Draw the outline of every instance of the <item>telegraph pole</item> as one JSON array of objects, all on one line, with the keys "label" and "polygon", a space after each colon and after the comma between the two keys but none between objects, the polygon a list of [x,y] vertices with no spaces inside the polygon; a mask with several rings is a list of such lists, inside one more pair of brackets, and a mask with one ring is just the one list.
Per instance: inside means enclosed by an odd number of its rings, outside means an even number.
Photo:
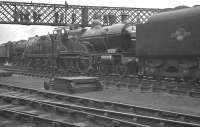
[{"label": "telegraph pole", "polygon": [[55,72],[55,65],[56,67],[55,62],[56,64],[55,59],[55,43],[56,35],[54,31],[53,30],[53,34],[49,34],[48,32],[48,34],[51,40],[51,52],[50,56],[51,54],[50,59],[51,59],[50,62],[50,70],[51,76],[49,81],[48,82],[44,81],[44,89],[47,90],[51,90],[54,84]]},{"label": "telegraph pole", "polygon": [[53,75],[50,77],[54,79],[55,75],[55,65],[56,67],[55,62],[55,44],[56,34],[53,30],[53,34],[49,34],[51,41],[51,46],[52,44],[51,49],[52,47],[51,52],[51,74]]}]

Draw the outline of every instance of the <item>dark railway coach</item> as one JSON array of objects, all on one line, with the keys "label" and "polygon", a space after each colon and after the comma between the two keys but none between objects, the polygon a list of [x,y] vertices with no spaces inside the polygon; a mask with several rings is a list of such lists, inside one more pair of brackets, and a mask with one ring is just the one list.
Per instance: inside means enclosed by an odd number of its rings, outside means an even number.
[{"label": "dark railway coach", "polygon": [[10,63],[14,64],[18,64],[18,66],[21,62],[22,57],[21,57],[23,53],[25,48],[26,48],[26,45],[27,41],[25,40],[21,40],[19,41],[10,41],[6,43],[1,44],[0,47],[0,64]]},{"label": "dark railway coach", "polygon": [[182,9],[159,13],[151,17],[145,24],[141,24],[137,26],[137,33],[136,55],[140,58],[141,72],[143,73],[164,76],[199,78],[200,74],[199,70],[200,64],[199,66],[200,58],[200,38],[199,34],[200,22],[200,7],[194,7],[190,8]]}]

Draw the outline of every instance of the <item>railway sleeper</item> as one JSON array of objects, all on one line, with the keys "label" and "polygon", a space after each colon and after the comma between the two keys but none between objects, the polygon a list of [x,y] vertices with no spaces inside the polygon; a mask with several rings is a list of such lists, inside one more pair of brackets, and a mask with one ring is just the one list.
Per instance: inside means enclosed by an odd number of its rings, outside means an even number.
[{"label": "railway sleeper", "polygon": [[176,89],[169,90],[170,95],[171,94],[178,95],[187,95],[188,93],[188,92],[184,90],[180,90],[176,88]]},{"label": "railway sleeper", "polygon": [[200,92],[198,91],[191,91],[190,93],[189,91],[189,96],[197,98],[200,98]]},{"label": "railway sleeper", "polygon": [[72,125],[74,124],[65,123],[53,120],[51,120],[47,118],[43,118],[36,116],[24,113],[17,111],[15,111],[7,109],[0,109],[0,112],[1,116],[10,120],[14,120],[23,122],[24,123],[28,123],[39,127],[50,126],[54,126],[56,122],[57,123],[59,124],[59,127],[79,127],[81,126]]}]

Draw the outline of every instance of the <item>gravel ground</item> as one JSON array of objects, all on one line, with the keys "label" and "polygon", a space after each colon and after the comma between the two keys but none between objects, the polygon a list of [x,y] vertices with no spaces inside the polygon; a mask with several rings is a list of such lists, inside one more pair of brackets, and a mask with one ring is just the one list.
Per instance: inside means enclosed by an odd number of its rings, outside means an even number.
[{"label": "gravel ground", "polygon": [[[111,87],[111,88],[98,92],[92,92],[80,94],[76,94],[76,95],[89,98],[106,100],[124,103],[129,104],[146,107],[152,108],[156,108],[166,110],[178,112],[191,114],[196,115],[200,115],[200,97],[199,99],[195,98],[191,98],[187,96],[181,96],[173,95],[165,93],[142,93],[135,91],[130,92],[127,89]],[[41,90],[42,88],[43,90],[43,85],[44,79],[39,78],[35,77],[30,77],[24,76],[14,75],[11,77],[0,77],[0,83],[8,83],[13,84],[13,83],[17,86],[27,87]]]},{"label": "gravel ground", "polygon": [[16,86],[25,87],[37,89],[43,89],[43,85],[44,79],[35,77],[24,76],[20,75],[14,75],[11,77],[0,77],[0,83],[2,83],[15,84]]},{"label": "gravel ground", "polygon": [[106,100],[113,101],[130,104],[140,106],[154,108],[165,110],[173,111],[178,112],[192,114],[196,115],[200,115],[200,99],[197,99],[185,96],[180,96],[163,93],[142,93],[134,91],[135,92],[131,92],[126,89],[122,89],[112,88],[111,89],[105,90],[101,92],[93,92],[82,94],[77,94],[77,95],[90,98],[93,98]]}]

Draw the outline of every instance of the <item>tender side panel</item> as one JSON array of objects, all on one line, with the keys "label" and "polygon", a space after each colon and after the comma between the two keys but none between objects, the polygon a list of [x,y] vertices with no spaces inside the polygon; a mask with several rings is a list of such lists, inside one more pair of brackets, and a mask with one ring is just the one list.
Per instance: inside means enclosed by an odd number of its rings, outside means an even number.
[{"label": "tender side panel", "polygon": [[154,19],[144,24],[141,24],[137,26],[137,47],[136,51],[138,56],[164,56],[162,55],[171,56],[189,56],[200,55],[200,23],[200,11],[196,12],[193,16],[190,10],[194,8],[191,8],[184,11],[185,13],[180,13],[180,11],[182,10],[172,12],[174,13],[176,14],[171,16],[176,16],[177,14],[175,13],[181,14],[176,18],[174,17],[170,17],[171,12],[168,14],[169,18],[162,19],[163,15],[167,15],[166,13],[157,15],[158,16],[153,17]]}]

